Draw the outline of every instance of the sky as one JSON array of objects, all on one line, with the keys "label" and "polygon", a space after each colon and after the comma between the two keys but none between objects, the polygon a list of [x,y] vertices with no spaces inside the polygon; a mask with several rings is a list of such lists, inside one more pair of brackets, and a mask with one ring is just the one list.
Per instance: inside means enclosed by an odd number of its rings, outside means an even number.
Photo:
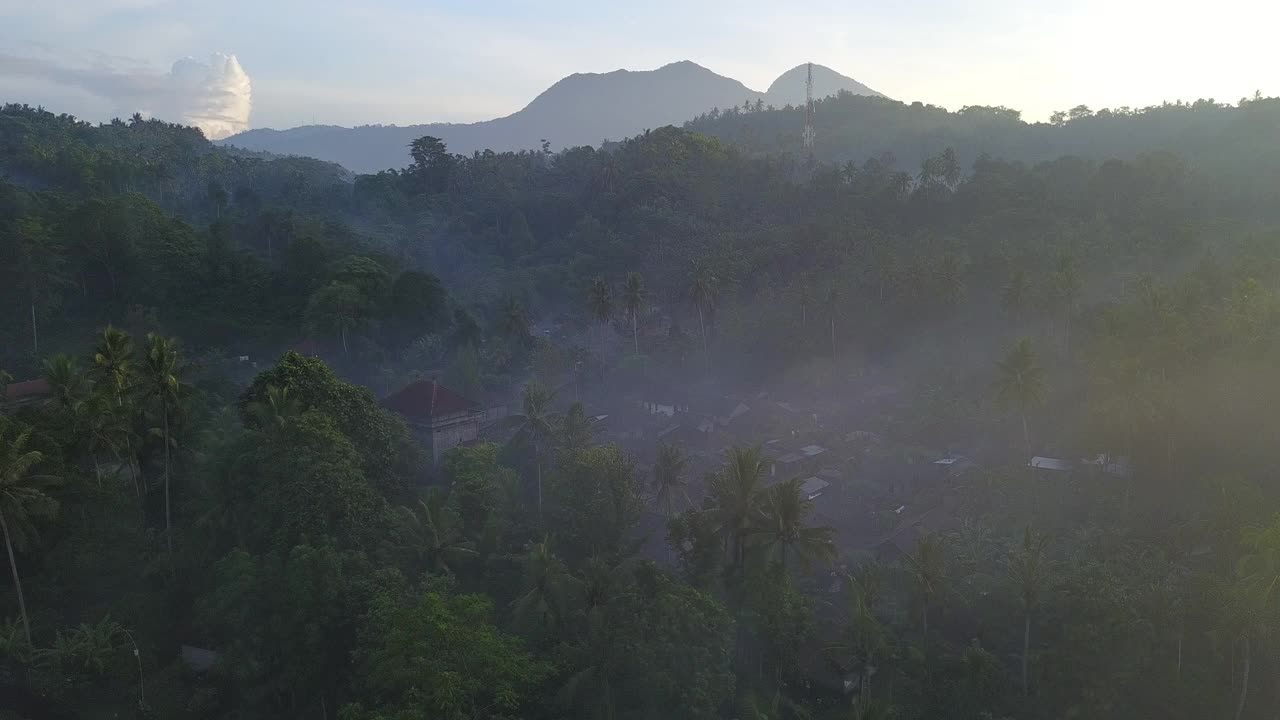
[{"label": "sky", "polygon": [[1003,105],[1019,109],[1031,121],[1082,103],[1095,109],[1210,97],[1232,103],[1256,91],[1280,95],[1280,60],[1272,37],[1280,23],[1280,4],[1270,0],[1057,0],[946,0],[765,2],[761,0],[647,0],[643,2],[584,2],[580,0],[368,0],[337,2],[290,0],[0,0],[0,102],[23,102],[99,122],[136,113],[198,125],[215,137],[252,127],[467,122],[511,114],[561,77],[576,72],[651,69],[686,58],[761,91],[781,72],[807,61],[828,66],[898,100],[928,102],[955,110],[966,105]]}]

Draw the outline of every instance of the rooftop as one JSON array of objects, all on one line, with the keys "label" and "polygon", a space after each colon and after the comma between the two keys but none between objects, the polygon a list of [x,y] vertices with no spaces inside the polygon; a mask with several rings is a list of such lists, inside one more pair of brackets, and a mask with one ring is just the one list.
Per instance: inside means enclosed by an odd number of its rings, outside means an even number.
[{"label": "rooftop", "polygon": [[814,476],[806,479],[801,483],[801,490],[808,499],[812,500],[822,494],[823,490],[829,487],[830,483],[818,477]]},{"label": "rooftop", "polygon": [[1039,456],[1035,456],[1029,461],[1029,466],[1033,468],[1062,472],[1070,470],[1070,464],[1063,459]]},{"label": "rooftop", "polygon": [[424,419],[469,412],[480,412],[480,405],[433,380],[420,380],[409,384],[397,392],[381,400],[381,406],[407,417]]},{"label": "rooftop", "polygon": [[51,389],[47,381],[43,379],[33,379],[25,381],[9,383],[5,389],[4,400],[15,403],[32,400],[41,397],[51,395]]}]

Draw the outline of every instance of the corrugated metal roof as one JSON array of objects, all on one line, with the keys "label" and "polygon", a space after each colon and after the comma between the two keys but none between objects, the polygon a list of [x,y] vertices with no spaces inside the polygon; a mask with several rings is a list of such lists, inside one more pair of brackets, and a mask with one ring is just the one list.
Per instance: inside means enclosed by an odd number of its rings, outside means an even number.
[{"label": "corrugated metal roof", "polygon": [[1065,460],[1057,458],[1034,456],[1029,463],[1030,468],[1043,469],[1055,471],[1066,471],[1070,469],[1070,464]]}]

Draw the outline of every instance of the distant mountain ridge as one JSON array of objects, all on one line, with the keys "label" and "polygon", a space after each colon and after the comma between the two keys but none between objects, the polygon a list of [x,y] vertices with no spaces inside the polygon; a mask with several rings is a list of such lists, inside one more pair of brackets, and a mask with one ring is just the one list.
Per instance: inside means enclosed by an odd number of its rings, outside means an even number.
[{"label": "distant mountain ridge", "polygon": [[[285,130],[255,129],[225,139],[219,144],[282,155],[299,155],[335,162],[355,172],[371,172],[408,165],[408,143],[421,136],[432,135],[443,139],[451,152],[466,154],[485,149],[502,151],[540,148],[543,139],[555,150],[582,145],[597,145],[605,140],[620,140],[648,129],[683,123],[708,110],[758,102],[779,106],[804,102],[806,64],[799,65],[778,77],[764,93],[687,60],[646,71],[619,70],[606,73],[576,73],[560,80],[534,98],[525,108],[509,116],[475,123],[437,123],[408,126],[305,126]],[[845,91],[862,95],[881,96],[863,84],[823,66],[814,64],[814,95],[819,98]]]}]

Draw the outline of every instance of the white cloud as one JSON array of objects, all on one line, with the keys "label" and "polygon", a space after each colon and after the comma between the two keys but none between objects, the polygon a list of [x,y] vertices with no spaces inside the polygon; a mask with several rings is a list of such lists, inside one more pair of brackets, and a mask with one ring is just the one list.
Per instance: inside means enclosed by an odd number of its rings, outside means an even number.
[{"label": "white cloud", "polygon": [[[158,73],[100,56],[91,63],[78,63],[65,58],[43,59],[0,54],[0,95],[16,91],[34,81],[63,89],[69,99],[87,93],[104,100],[115,115],[126,116],[138,111],[147,116],[197,126],[211,139],[219,139],[247,129],[252,108],[251,80],[234,55],[214,53],[207,62],[186,58],[176,61],[168,73]],[[71,110],[83,115],[83,110],[55,107],[57,111]],[[8,97],[8,101],[25,101],[25,97]],[[45,96],[58,95],[46,90]]]}]

